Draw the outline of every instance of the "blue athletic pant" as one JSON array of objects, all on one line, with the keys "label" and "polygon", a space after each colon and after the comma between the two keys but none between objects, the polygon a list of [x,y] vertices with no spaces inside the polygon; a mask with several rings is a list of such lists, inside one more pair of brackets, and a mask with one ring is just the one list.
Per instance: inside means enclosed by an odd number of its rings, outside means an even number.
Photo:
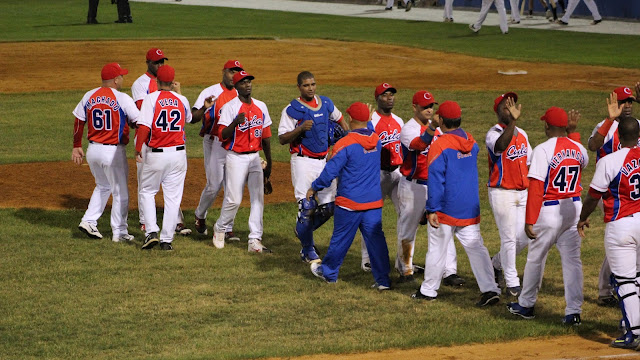
[{"label": "blue athletic pant", "polygon": [[389,277],[390,267],[388,250],[385,237],[382,228],[382,208],[362,211],[349,211],[336,205],[334,216],[334,228],[328,251],[322,260],[322,271],[324,276],[329,282],[333,282],[337,281],[338,273],[345,256],[353,241],[357,230],[359,229],[365,242],[370,258],[370,262],[372,269],[372,274],[377,284],[386,286],[390,286],[390,281]]}]

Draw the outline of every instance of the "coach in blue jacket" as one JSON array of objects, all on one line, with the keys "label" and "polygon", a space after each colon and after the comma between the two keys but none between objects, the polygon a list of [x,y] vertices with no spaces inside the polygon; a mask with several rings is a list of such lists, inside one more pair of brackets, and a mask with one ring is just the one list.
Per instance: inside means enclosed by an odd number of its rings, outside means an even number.
[{"label": "coach in blue jacket", "polygon": [[373,287],[379,290],[388,290],[390,286],[389,272],[390,268],[388,250],[382,227],[382,208],[383,204],[380,183],[380,162],[381,144],[376,133],[366,127],[370,119],[371,109],[363,103],[355,102],[346,111],[350,117],[351,132],[335,144],[332,157],[327,163],[319,177],[314,181],[307,193],[308,200],[322,189],[330,186],[333,179],[338,178],[338,186],[335,202],[334,229],[327,253],[320,263],[311,263],[312,273],[328,282],[336,282],[340,266],[359,228],[369,253],[372,273],[376,282]]}]

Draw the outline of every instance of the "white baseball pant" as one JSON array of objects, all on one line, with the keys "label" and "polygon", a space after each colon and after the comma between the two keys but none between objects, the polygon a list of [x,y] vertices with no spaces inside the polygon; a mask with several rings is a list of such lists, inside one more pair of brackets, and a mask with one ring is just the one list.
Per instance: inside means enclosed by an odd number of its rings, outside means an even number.
[{"label": "white baseball pant", "polygon": [[561,256],[566,305],[565,310],[565,315],[580,314],[583,301],[583,280],[582,263],[580,257],[581,240],[576,227],[582,207],[581,201],[570,198],[560,200],[558,205],[542,206],[538,220],[532,230],[537,234],[537,238],[529,242],[528,254],[524,272],[522,291],[518,301],[522,307],[533,307],[537,300],[537,296],[541,285],[547,256],[551,247],[555,244]]},{"label": "white baseball pant", "polygon": [[495,282],[493,269],[488,251],[483,242],[479,224],[470,225],[461,227],[448,225],[440,223],[439,228],[435,228],[428,224],[429,243],[425,263],[425,269],[424,280],[421,285],[420,292],[427,296],[436,297],[444,274],[447,255],[447,248],[452,241],[455,234],[458,239],[465,250],[469,259],[472,270],[481,292],[495,292],[499,294],[500,290]]},{"label": "white baseball pant", "polygon": [[96,185],[89,202],[88,207],[83,216],[82,221],[95,225],[102,214],[111,195],[113,195],[111,216],[110,221],[113,237],[116,238],[122,235],[128,234],[128,227],[127,223],[128,213],[128,201],[129,201],[127,184],[128,174],[128,166],[125,149],[125,145],[105,145],[97,143],[90,143],[87,149],[86,156],[87,162],[94,177]]},{"label": "white baseball pant", "polygon": [[[163,148],[163,152],[152,152],[150,148],[145,155],[141,182],[142,188],[140,192],[145,216],[146,235],[160,231],[160,242],[172,242],[175,233],[175,229],[178,222],[187,168],[187,162],[186,149],[182,146],[183,150],[177,150],[177,147],[171,147]],[[161,232],[157,224],[155,196],[162,184],[164,207],[163,223]]]},{"label": "white baseball pant", "polygon": [[[638,290],[638,273],[640,262],[640,213],[635,213],[634,215],[606,223],[604,244],[606,253],[612,271],[615,276],[628,279],[636,279],[619,286],[618,290],[618,295],[622,300],[623,317],[629,322],[628,326],[630,327],[635,335],[640,335],[640,299],[637,294]],[[619,283],[624,280],[616,279]]]},{"label": "white baseball pant", "polygon": [[524,230],[526,210],[527,196],[528,192],[525,190],[520,190],[522,191],[488,187],[488,197],[490,205],[493,211],[495,221],[499,232],[501,243],[500,252],[493,257],[493,268],[502,269],[507,287],[513,287],[520,286],[516,265],[516,255],[520,253],[528,244],[528,238]]},{"label": "white baseball pant", "polygon": [[247,183],[251,202],[249,221],[248,220],[249,233],[248,240],[254,239],[261,240],[263,232],[264,186],[264,177],[260,157],[258,152],[246,154],[242,154],[231,151],[227,151],[225,167],[225,185],[224,198],[220,215],[214,227],[215,232],[223,232],[230,227],[234,220],[241,203],[243,196],[243,190],[245,183]]},{"label": "white baseball pant", "polygon": [[[519,22],[521,21],[519,7],[519,0],[509,0],[510,2],[510,14],[514,21]],[[526,0],[521,0],[524,1]]]},{"label": "white baseball pant", "polygon": [[[291,166],[291,174],[292,184],[294,188],[294,195],[297,202],[306,197],[307,192],[311,186],[312,182],[318,178],[324,168],[327,159],[317,159],[299,156],[296,154],[291,154],[290,162]],[[336,180],[334,180],[330,187],[323,189],[317,193],[316,197],[318,201],[318,205],[329,203],[335,201],[336,187]]]},{"label": "white baseball pant", "polygon": [[492,4],[494,4],[499,16],[500,28],[503,33],[508,32],[508,28],[506,12],[504,4],[504,0],[482,0],[482,4],[480,12],[479,17],[474,26],[475,29],[480,29],[487,16],[487,15]]},{"label": "white baseball pant", "polygon": [[[568,23],[571,16],[578,4],[580,0],[568,0],[566,11],[561,19],[562,22]],[[601,20],[602,18],[598,10],[597,5],[594,0],[583,0],[585,4],[588,8],[592,15],[595,20]]]},{"label": "white baseball pant", "polygon": [[453,19],[452,13],[453,13],[452,9],[453,5],[453,0],[445,0],[444,9],[444,16],[443,14],[444,19]]}]

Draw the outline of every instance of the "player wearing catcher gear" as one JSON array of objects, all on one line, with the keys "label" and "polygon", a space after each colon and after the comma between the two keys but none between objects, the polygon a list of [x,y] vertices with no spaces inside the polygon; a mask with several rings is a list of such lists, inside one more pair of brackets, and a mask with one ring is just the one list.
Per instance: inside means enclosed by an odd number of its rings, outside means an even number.
[{"label": "player wearing catcher gear", "polygon": [[[174,81],[175,70],[166,64],[159,69],[157,74],[158,90],[146,96],[142,104],[140,117],[138,121],[138,132],[136,142],[136,162],[144,162],[140,181],[141,187],[140,193],[145,216],[145,226],[146,238],[141,249],[151,249],[160,241],[161,250],[173,250],[172,243],[183,193],[187,167],[184,125],[192,119],[188,100],[180,94],[180,83]],[[164,198],[164,213],[162,230],[158,239],[159,228],[156,219],[156,210],[155,197],[161,185]],[[142,154],[144,142],[147,144],[146,154]]]},{"label": "player wearing catcher gear", "polygon": [[[640,348],[640,300],[638,296],[637,287],[639,274],[638,270],[640,255],[640,149],[637,145],[640,134],[640,126],[634,117],[622,117],[619,121],[619,139],[623,148],[601,159],[596,166],[596,170],[583,206],[577,228],[580,235],[584,237],[584,226],[589,227],[588,217],[595,209],[600,199],[603,199],[606,226],[604,243],[607,258],[613,273],[614,288],[617,296],[621,300],[622,322],[626,334],[610,343],[612,347],[635,349]],[[623,106],[613,102],[615,109],[610,115],[616,116],[621,112]]]},{"label": "player wearing catcher gear", "polygon": [[340,267],[358,229],[361,233],[371,258],[371,272],[376,282],[372,287],[378,290],[390,290],[388,249],[382,228],[382,208],[383,204],[380,186],[380,171],[381,143],[377,134],[366,127],[371,117],[372,107],[356,101],[346,111],[350,116],[351,131],[335,145],[332,156],[318,178],[313,181],[305,196],[309,201],[318,191],[330,186],[337,177],[338,183],[334,221],[334,229],[327,253],[321,262],[312,262],[310,267],[313,274],[329,282],[336,282]]},{"label": "player wearing catcher gear", "polygon": [[[221,82],[206,88],[199,95],[192,109],[194,122],[202,122],[200,134],[203,138],[203,148],[205,172],[207,181],[202,193],[197,207],[195,211],[195,223],[197,232],[206,236],[207,232],[206,218],[208,210],[212,205],[224,184],[224,170],[227,153],[217,135],[218,123],[222,107],[231,100],[237,97],[237,92],[233,85],[233,76],[238,72],[243,70],[242,64],[237,60],[229,60],[223,65]],[[225,240],[230,241],[238,241],[241,240],[232,233],[233,221],[225,232]]]},{"label": "player wearing catcher gear", "polygon": [[291,101],[282,111],[278,132],[280,144],[289,144],[292,183],[294,188],[294,194],[298,203],[299,209],[296,222],[295,233],[300,241],[302,248],[300,254],[302,260],[306,262],[316,262],[321,261],[316,251],[312,232],[326,222],[334,214],[335,184],[322,189],[318,194],[317,200],[307,200],[306,192],[325,166],[329,146],[330,136],[333,132],[331,123],[339,124],[342,129],[349,130],[341,113],[329,98],[316,95],[316,82],[313,74],[306,70],[298,74],[297,85],[301,96]]},{"label": "player wearing catcher gear", "polygon": [[[424,214],[427,197],[427,180],[428,176],[427,157],[430,145],[434,138],[442,134],[439,128],[439,117],[434,115],[433,105],[437,104],[432,94],[423,90],[415,93],[412,99],[414,115],[402,128],[400,138],[403,148],[403,162],[400,169],[402,175],[398,185],[399,209],[400,213],[397,224],[398,238],[397,253],[395,267],[400,275],[399,282],[409,282],[414,280],[414,271],[413,258],[417,231],[420,221]],[[447,248],[446,269],[444,273],[447,285],[454,285],[458,286],[464,284],[464,280],[457,275],[456,252],[452,239]]]},{"label": "player wearing catcher gear", "polygon": [[580,200],[582,169],[588,165],[588,155],[585,148],[579,142],[579,133],[574,133],[580,114],[572,109],[568,115],[562,108],[550,107],[541,118],[545,123],[545,130],[548,140],[534,148],[528,175],[529,183],[525,224],[525,231],[530,239],[527,260],[524,271],[522,291],[517,302],[508,303],[507,307],[510,312],[526,319],[535,318],[534,310],[548,252],[553,245],[557,247],[561,257],[566,305],[563,323],[567,325],[579,325],[581,321],[580,317],[583,300],[583,276],[580,255],[581,239],[576,228],[582,204]]},{"label": "player wearing catcher gear", "polygon": [[123,83],[123,75],[128,74],[128,70],[122,69],[118,63],[111,63],[104,66],[101,72],[102,86],[87,92],[73,111],[75,118],[73,142],[72,159],[78,165],[82,164],[84,155],[82,147],[82,139],[85,122],[87,123],[88,135],[87,162],[95,179],[96,184],[87,209],[78,227],[91,238],[101,239],[102,235],[97,228],[97,222],[104,210],[110,195],[113,195],[111,216],[112,238],[114,242],[134,240],[128,232],[127,224],[128,210],[128,190],[127,186],[128,170],[125,148],[129,141],[129,123],[136,122],[139,112],[131,98],[126,94],[119,91]]},{"label": "player wearing catcher gear", "polygon": [[[262,244],[263,226],[264,192],[264,182],[270,178],[272,164],[270,146],[271,128],[271,120],[266,106],[263,102],[251,97],[253,76],[244,71],[239,71],[233,77],[234,86],[239,95],[223,106],[218,124],[218,136],[222,141],[222,145],[227,151],[225,166],[224,198],[220,215],[214,227],[213,245],[217,248],[224,248],[225,234],[233,222],[242,200],[244,184],[248,185],[251,204],[249,222],[248,251],[259,253],[272,252]],[[263,150],[267,163],[266,168],[262,168],[260,157],[258,151]]]},{"label": "player wearing catcher gear", "polygon": [[[139,77],[133,84],[131,89],[133,98],[139,110],[140,109],[144,98],[149,94],[158,90],[156,78],[157,72],[160,67],[164,65],[165,60],[168,60],[161,49],[155,48],[150,48],[146,55],[147,72]],[[184,226],[184,216],[180,209],[175,231],[181,235],[185,236],[190,235],[192,231]],[[138,190],[138,203],[139,219],[141,231],[145,232],[144,222],[145,223],[144,211],[141,206],[140,190]],[[138,185],[138,189],[141,189],[140,179],[144,162],[136,162]],[[146,142],[141,152],[143,157],[146,153]]]},{"label": "player wearing catcher gear", "polygon": [[[596,125],[588,141],[588,149],[596,152],[596,163],[602,158],[622,148],[619,138],[618,129],[617,130],[620,117],[632,117],[633,103],[636,99],[633,95],[630,87],[617,87],[607,100],[608,104],[609,117]],[[612,292],[612,287],[610,282],[611,272],[606,256],[599,273],[598,296],[597,304],[601,306],[617,306],[617,301]],[[610,115],[612,111],[616,112],[619,105],[622,109],[621,113],[618,117]],[[640,83],[636,85],[636,93],[640,92]]]},{"label": "player wearing catcher gear", "polygon": [[504,274],[508,295],[517,297],[520,293],[521,289],[516,267],[516,256],[528,245],[528,239],[524,231],[524,225],[527,195],[528,179],[528,167],[531,150],[527,134],[520,128],[516,126],[516,122],[520,115],[521,105],[515,106],[518,96],[513,91],[496,97],[494,104],[494,109],[498,118],[498,124],[494,125],[487,133],[485,142],[488,150],[489,178],[488,185],[488,197],[500,235],[501,243],[500,252],[492,258],[493,267]]},{"label": "player wearing catcher gear", "polygon": [[476,306],[488,306],[498,302],[500,291],[495,281],[490,257],[480,232],[480,209],[478,185],[477,158],[479,147],[471,135],[460,128],[461,120],[461,110],[458,104],[452,101],[446,101],[439,106],[437,113],[441,119],[440,127],[443,133],[430,147],[427,160],[428,168],[428,196],[426,207],[429,222],[428,233],[429,243],[426,257],[424,281],[416,293],[411,296],[416,299],[435,300],[445,268],[447,251],[455,234],[465,250],[482,295]]}]

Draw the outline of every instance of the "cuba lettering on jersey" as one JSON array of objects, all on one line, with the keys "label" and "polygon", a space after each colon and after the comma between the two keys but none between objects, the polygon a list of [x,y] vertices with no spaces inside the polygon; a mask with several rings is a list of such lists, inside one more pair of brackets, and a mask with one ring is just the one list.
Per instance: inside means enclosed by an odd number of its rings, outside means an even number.
[{"label": "cuba lettering on jersey", "polygon": [[219,120],[222,108],[226,103],[233,99],[237,97],[237,91],[234,89],[229,90],[222,86],[222,91],[217,97],[216,101],[213,106],[206,111],[204,115],[204,119],[202,127],[200,131],[200,136],[204,136],[206,134],[217,136],[218,132],[218,128],[217,124]]},{"label": "cuba lettering on jersey", "polygon": [[88,125],[88,140],[103,144],[128,144],[129,140],[129,128],[127,124],[127,119],[133,122],[137,119],[139,113],[137,108],[131,97],[112,88],[108,87],[101,87],[88,91],[72,113],[81,121],[85,121]]},{"label": "cuba lettering on jersey", "polygon": [[579,196],[582,190],[581,181],[582,169],[588,165],[588,155],[586,150],[581,144],[566,137],[554,137],[537,146],[533,151],[531,163],[528,177],[544,182],[544,200],[557,200]]},{"label": "cuba lettering on jersey", "polygon": [[262,150],[261,142],[263,137],[267,138],[271,136],[270,130],[271,120],[265,103],[256,99],[251,99],[251,104],[246,104],[236,97],[223,106],[219,121],[218,134],[219,138],[222,139],[222,131],[233,122],[240,112],[245,114],[245,121],[236,127],[232,136],[226,140],[222,140],[222,145],[225,149],[240,153],[256,152]]},{"label": "cuba lettering on jersey", "polygon": [[133,84],[131,88],[132,95],[133,99],[140,110],[141,104],[145,97],[149,94],[154,92],[158,90],[157,84],[156,77],[151,74],[147,72],[140,76]]},{"label": "cuba lettering on jersey", "polygon": [[494,153],[495,144],[504,131],[505,126],[501,124],[496,124],[488,132],[486,138],[486,144],[488,152],[489,178],[487,187],[501,188],[515,190],[523,190],[528,188],[529,182],[527,177],[528,173],[528,167],[531,151],[531,146],[529,143],[527,134],[521,129],[516,127],[512,138],[506,150],[500,153]]},{"label": "cuba lettering on jersey", "polygon": [[[613,123],[604,139],[603,145],[596,151],[596,163],[605,156],[621,149],[622,147],[619,140],[618,128],[619,122],[614,120]],[[591,135],[590,139],[595,135],[606,120],[606,119],[596,125]],[[640,138],[638,141],[638,146],[640,146]]]},{"label": "cuba lettering on jersey", "polygon": [[[400,169],[402,175],[411,179],[427,180],[428,176],[427,156],[429,149],[428,145],[424,150],[420,151],[410,149],[410,145],[413,140],[421,135],[428,127],[428,125],[422,125],[412,118],[402,127],[400,139],[402,144],[403,162]],[[432,142],[442,133],[438,128]]]},{"label": "cuba lettering on jersey", "polygon": [[185,144],[185,136],[184,127],[186,122],[190,122],[192,115],[189,106],[188,100],[183,96],[172,91],[161,90],[148,95],[143,101],[139,123],[150,128],[150,137],[146,144],[152,148],[158,148],[178,146]]},{"label": "cuba lettering on jersey", "polygon": [[392,113],[391,115],[381,115],[376,111],[372,114],[371,123],[374,130],[378,135],[382,145],[381,160],[381,168],[389,168],[403,164],[403,153],[402,144],[400,140],[400,134],[404,123],[401,118]]},{"label": "cuba lettering on jersey", "polygon": [[640,148],[636,147],[632,148],[624,148],[614,153],[603,158],[596,165],[596,170],[592,181],[590,187],[599,192],[603,193],[608,191],[610,196],[603,197],[604,213],[604,221],[609,222],[640,212]]}]

